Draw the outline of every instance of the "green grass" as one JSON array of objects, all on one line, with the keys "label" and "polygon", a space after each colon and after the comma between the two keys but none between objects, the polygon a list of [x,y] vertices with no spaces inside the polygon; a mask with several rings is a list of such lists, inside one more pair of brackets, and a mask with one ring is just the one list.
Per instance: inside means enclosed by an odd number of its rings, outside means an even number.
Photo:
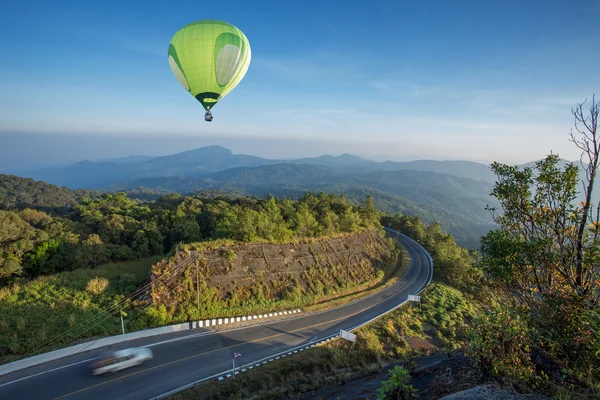
[{"label": "green grass", "polygon": [[361,329],[365,334],[372,335],[382,344],[385,356],[391,358],[400,357],[404,358],[415,356],[419,351],[408,346],[407,339],[414,338],[425,339],[440,350],[450,351],[465,345],[467,326],[476,314],[476,310],[460,292],[451,286],[439,283],[431,283],[421,295],[421,305],[409,304],[397,311],[392,313]]},{"label": "green grass", "polygon": [[[32,355],[68,345],[84,338],[118,334],[120,330],[120,321],[118,313],[107,315],[100,311],[118,302],[149,280],[151,265],[160,260],[161,255],[136,261],[113,263],[93,269],[83,269],[41,277],[25,283],[15,283],[10,287],[0,288],[0,363],[13,361],[21,356]],[[87,283],[95,277],[106,278],[109,282],[108,287],[100,294],[95,295],[86,291]],[[103,316],[91,324],[89,319],[97,316]]]}]

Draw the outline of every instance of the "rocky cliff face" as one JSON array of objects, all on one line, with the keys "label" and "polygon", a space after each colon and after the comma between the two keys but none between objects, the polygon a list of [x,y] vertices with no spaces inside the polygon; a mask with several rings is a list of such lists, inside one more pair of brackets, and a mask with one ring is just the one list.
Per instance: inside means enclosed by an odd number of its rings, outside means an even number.
[{"label": "rocky cliff face", "polygon": [[382,279],[384,266],[396,262],[398,252],[391,240],[378,230],[372,230],[326,239],[315,239],[287,244],[256,243],[250,244],[222,243],[204,243],[190,246],[153,266],[152,276],[153,286],[151,295],[154,306],[164,306],[176,313],[191,307],[201,309],[210,314],[210,304],[215,303],[231,306],[239,306],[250,301],[267,303],[286,299],[292,296],[306,296],[328,294],[343,291],[346,287]]}]

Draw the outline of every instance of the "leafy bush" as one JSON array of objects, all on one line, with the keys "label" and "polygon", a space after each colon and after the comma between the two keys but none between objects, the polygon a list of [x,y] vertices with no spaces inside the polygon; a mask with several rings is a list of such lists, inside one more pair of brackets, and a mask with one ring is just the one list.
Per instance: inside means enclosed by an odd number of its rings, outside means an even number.
[{"label": "leafy bush", "polygon": [[380,387],[377,392],[377,400],[407,400],[415,397],[416,388],[415,390],[409,383],[410,379],[409,371],[401,366],[396,366],[388,372],[388,379],[381,382]]},{"label": "leafy bush", "polygon": [[528,382],[534,375],[535,369],[530,357],[531,345],[531,333],[525,321],[517,315],[509,312],[505,309],[496,309],[491,312],[476,318],[470,330],[470,340],[467,348],[469,353],[483,372],[515,382],[521,381]]},{"label": "leafy bush", "polygon": [[86,287],[86,291],[91,294],[98,295],[104,292],[109,285],[109,283],[108,279],[95,277],[89,281]]},{"label": "leafy bush", "polygon": [[229,261],[235,261],[236,257],[237,257],[235,251],[232,249],[228,249],[224,254],[225,258]]}]

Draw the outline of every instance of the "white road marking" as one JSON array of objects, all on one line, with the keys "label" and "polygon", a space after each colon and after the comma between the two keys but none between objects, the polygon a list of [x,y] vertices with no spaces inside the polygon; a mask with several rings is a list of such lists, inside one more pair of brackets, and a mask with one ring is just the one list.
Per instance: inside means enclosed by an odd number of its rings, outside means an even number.
[{"label": "white road marking", "polygon": [[46,371],[24,377],[13,381],[2,384],[0,386],[1,387],[5,386],[21,381],[48,373],[63,369],[94,360],[100,357],[95,357],[93,358],[81,361],[67,365],[59,367]]},{"label": "white road marking", "polygon": [[165,344],[182,340],[185,340],[201,336],[203,336],[217,333],[213,330],[210,331],[208,331],[190,335],[188,335],[172,339],[170,339],[139,347],[153,347],[158,345]]}]

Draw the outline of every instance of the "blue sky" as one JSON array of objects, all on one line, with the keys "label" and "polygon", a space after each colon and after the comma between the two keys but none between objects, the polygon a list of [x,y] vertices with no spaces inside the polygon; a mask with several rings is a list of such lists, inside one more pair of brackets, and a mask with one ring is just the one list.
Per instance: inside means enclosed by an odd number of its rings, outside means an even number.
[{"label": "blue sky", "polygon": [[[45,134],[58,152],[73,134],[79,143],[88,138],[97,144],[66,153],[60,159],[102,158],[132,154],[160,155],[208,144],[223,144],[239,153],[289,157],[350,152],[377,159],[467,159],[479,161],[525,162],[555,152],[568,159],[577,159],[579,153],[566,137],[573,124],[570,108],[594,94],[599,86],[600,36],[600,3],[592,0],[500,1],[346,1],[172,1],[24,1],[3,0],[0,6],[0,155],[16,157],[44,153],[49,146],[37,149],[29,134]],[[246,34],[252,46],[252,62],[245,78],[238,87],[215,107],[213,123],[204,123],[202,106],[179,85],[168,65],[166,54],[171,36],[183,25],[201,19],[221,19],[236,25]]]}]

